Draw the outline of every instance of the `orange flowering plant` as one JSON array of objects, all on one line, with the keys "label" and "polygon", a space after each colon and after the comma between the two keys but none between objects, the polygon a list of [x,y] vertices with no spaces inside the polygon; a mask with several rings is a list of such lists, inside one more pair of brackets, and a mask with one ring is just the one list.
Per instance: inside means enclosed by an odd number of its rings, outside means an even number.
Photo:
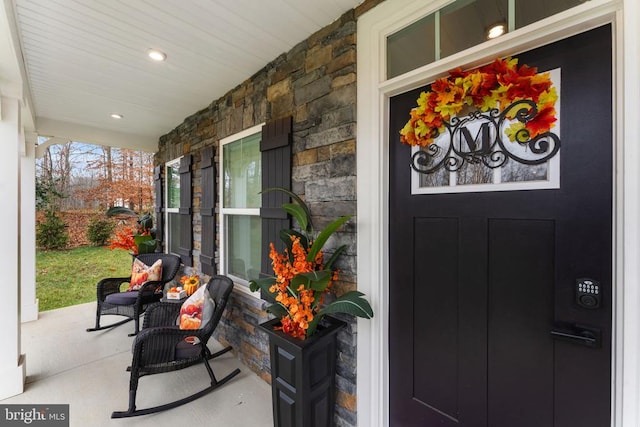
[{"label": "orange flowering plant", "polygon": [[[549,73],[537,73],[537,68],[524,65],[518,66],[518,58],[497,59],[492,63],[482,67],[466,71],[458,68],[449,72],[449,76],[439,79],[432,83],[430,91],[422,92],[417,101],[417,106],[411,110],[409,120],[400,132],[400,141],[409,145],[426,147],[435,141],[446,129],[445,123],[468,107],[474,107],[484,112],[497,108],[500,112],[516,101],[529,100],[535,103],[537,111],[535,117],[525,123],[516,121],[505,131],[511,142],[527,137],[533,138],[550,130],[556,120],[555,102],[558,98],[557,91],[552,85]],[[506,115],[510,119],[515,119],[516,110]]]},{"label": "orange flowering plant", "polygon": [[339,246],[326,262],[323,246],[334,232],[351,218],[351,216],[341,216],[316,234],[311,222],[309,209],[299,196],[285,189],[277,187],[266,191],[276,190],[286,192],[296,203],[285,203],[281,207],[296,219],[301,231],[287,229],[281,230],[280,237],[286,247],[281,254],[275,249],[274,244],[270,242],[270,256],[275,276],[250,281],[250,289],[255,292],[260,289],[273,296],[276,302],[266,310],[280,318],[282,330],[290,336],[300,339],[304,339],[314,334],[323,316],[332,313],[343,313],[365,318],[373,318],[373,312],[371,306],[359,291],[347,292],[332,302],[325,305],[325,296],[330,292],[332,285],[338,278],[338,271],[332,265],[345,249],[346,245]]},{"label": "orange flowering plant", "polygon": [[[153,219],[150,213],[146,213],[137,219],[137,225],[135,230],[131,227],[125,226],[118,229],[115,234],[115,238],[110,243],[109,249],[125,249],[135,255],[142,253],[151,253],[155,251],[157,244],[155,237],[155,229],[153,229]],[[106,214],[108,216],[121,215],[138,216],[135,212],[127,208],[121,207],[111,207]]]}]

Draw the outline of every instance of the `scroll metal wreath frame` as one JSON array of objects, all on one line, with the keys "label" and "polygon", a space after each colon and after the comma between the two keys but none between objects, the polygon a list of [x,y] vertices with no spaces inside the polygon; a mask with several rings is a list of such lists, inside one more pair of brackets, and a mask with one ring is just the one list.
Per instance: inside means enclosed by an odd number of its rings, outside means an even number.
[{"label": "scroll metal wreath frame", "polygon": [[[488,168],[495,169],[504,165],[509,159],[527,165],[539,165],[554,157],[558,153],[561,143],[559,137],[551,132],[542,133],[533,138],[530,137],[530,132],[524,127],[515,133],[515,141],[506,144],[503,140],[504,133],[503,129],[512,115],[515,120],[525,124],[535,118],[538,112],[535,102],[528,100],[518,100],[509,105],[501,112],[496,108],[486,112],[476,111],[463,118],[454,117],[448,122],[444,123],[449,135],[447,145],[443,147],[433,144],[415,152],[411,159],[411,168],[417,172],[424,174],[431,174],[442,168],[450,172],[458,171],[467,163],[475,164],[482,163]],[[481,129],[483,139],[478,149],[474,141],[466,137],[470,151],[462,151],[462,142],[456,144],[456,136],[460,142],[464,132],[468,133],[467,127],[470,123],[481,119],[486,124]],[[510,150],[510,144],[518,144],[526,147],[538,158],[528,159],[522,157]],[[491,132],[489,126],[494,128],[494,139],[490,139]],[[511,114],[512,110],[517,110],[515,114]]]}]

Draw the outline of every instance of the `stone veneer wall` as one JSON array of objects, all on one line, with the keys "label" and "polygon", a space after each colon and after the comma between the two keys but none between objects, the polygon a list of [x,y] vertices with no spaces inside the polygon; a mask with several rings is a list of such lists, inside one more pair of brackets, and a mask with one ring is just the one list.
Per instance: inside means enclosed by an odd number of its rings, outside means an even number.
[{"label": "stone veneer wall", "polygon": [[[378,4],[381,0],[368,0],[271,62],[253,76],[204,109],[192,115],[170,133],[161,137],[155,163],[160,164],[188,153],[194,154],[193,187],[194,268],[189,270],[198,272],[201,236],[200,199],[201,192],[200,159],[201,149],[208,146],[218,147],[218,140],[261,123],[291,115],[293,120],[292,190],[303,197],[311,209],[315,226],[319,229],[338,216],[348,214],[355,215],[334,239],[334,244],[347,244],[348,248],[337,265],[341,272],[334,289],[337,295],[356,288],[356,153],[356,21],[358,16]],[[268,319],[264,302],[236,289],[217,333],[217,339],[224,344],[230,343],[240,359],[267,382],[271,381],[267,336],[257,330],[256,325]],[[344,317],[349,326],[339,334],[335,426],[353,426],[357,425],[356,406],[356,321]],[[219,240],[217,235],[204,237]]]}]

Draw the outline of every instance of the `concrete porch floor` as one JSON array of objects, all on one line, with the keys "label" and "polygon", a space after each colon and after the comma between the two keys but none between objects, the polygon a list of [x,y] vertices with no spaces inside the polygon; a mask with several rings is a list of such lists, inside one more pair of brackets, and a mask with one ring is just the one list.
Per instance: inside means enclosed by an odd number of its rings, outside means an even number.
[{"label": "concrete porch floor", "polygon": [[[129,376],[126,368],[131,362],[131,346],[133,338],[126,335],[133,330],[133,322],[112,329],[89,333],[84,330],[95,323],[95,302],[40,313],[39,320],[22,324],[22,353],[26,354],[27,376],[24,393],[1,401],[0,404],[70,404],[70,426],[75,427],[212,425],[246,427],[272,426],[271,394],[270,387],[229,352],[210,362],[219,380],[238,366],[242,372],[226,384],[202,398],[177,408],[155,414],[125,419],[110,419],[111,411],[127,409]],[[207,386],[209,378],[203,365],[197,365],[180,371],[143,377],[139,381],[137,404],[138,409],[165,403],[190,394]],[[208,343],[213,352],[223,347],[213,339]],[[106,316],[104,324],[123,318],[117,316]]]}]

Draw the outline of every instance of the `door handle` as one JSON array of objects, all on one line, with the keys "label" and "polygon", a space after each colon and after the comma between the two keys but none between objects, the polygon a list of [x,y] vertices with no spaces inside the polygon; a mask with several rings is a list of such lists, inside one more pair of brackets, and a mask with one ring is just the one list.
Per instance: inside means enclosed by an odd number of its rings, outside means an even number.
[{"label": "door handle", "polygon": [[600,329],[594,328],[589,326],[574,324],[563,323],[561,324],[555,324],[553,329],[550,332],[553,338],[554,338],[593,348],[601,348],[601,333]]}]

